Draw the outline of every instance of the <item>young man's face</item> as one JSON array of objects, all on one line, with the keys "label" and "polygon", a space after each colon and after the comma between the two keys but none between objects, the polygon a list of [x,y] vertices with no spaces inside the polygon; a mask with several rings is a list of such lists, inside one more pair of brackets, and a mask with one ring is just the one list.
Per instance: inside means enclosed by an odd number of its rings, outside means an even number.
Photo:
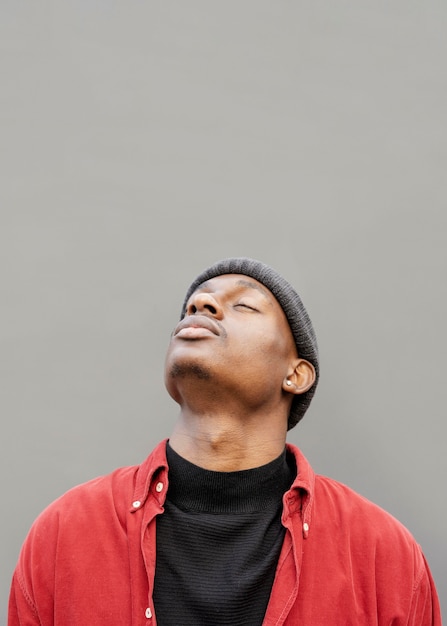
[{"label": "young man's face", "polygon": [[171,338],[166,360],[166,387],[175,400],[177,381],[189,377],[212,381],[223,389],[250,395],[250,389],[259,394],[275,390],[278,394],[283,381],[297,357],[295,342],[284,312],[271,292],[255,279],[243,275],[229,274],[214,278],[202,284],[191,296],[187,304],[185,316],[175,329]]}]

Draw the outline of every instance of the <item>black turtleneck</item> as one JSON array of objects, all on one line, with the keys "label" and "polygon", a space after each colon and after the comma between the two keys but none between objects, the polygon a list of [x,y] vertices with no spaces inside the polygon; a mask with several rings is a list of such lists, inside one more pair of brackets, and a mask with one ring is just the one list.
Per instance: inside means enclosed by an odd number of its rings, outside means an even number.
[{"label": "black turtleneck", "polygon": [[293,463],[289,467],[285,451],[274,461],[258,468],[233,472],[216,472],[203,469],[182,458],[168,445],[169,485],[164,514],[157,518],[157,553],[154,592],[154,603],[158,626],[261,626],[265,613],[285,532],[281,522],[282,496],[289,488],[296,474]]}]

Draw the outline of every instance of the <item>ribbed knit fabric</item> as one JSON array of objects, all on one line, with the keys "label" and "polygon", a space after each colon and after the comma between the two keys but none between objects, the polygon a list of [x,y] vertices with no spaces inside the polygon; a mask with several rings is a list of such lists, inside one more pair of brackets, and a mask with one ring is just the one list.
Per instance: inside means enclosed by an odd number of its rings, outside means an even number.
[{"label": "ribbed knit fabric", "polygon": [[187,301],[194,291],[203,283],[215,277],[226,274],[242,274],[253,278],[265,286],[273,294],[285,313],[295,340],[299,357],[308,360],[314,367],[316,376],[314,384],[305,393],[294,396],[288,420],[288,429],[293,428],[302,418],[307,410],[314,395],[319,379],[319,362],[317,341],[313,325],[300,297],[293,287],[279,274],[272,268],[262,262],[246,257],[239,258],[229,258],[219,261],[199,274],[187,290],[181,313],[181,318],[185,315]]},{"label": "ribbed knit fabric", "polygon": [[282,495],[289,489],[297,470],[288,464],[285,452],[274,461],[259,468],[234,472],[215,472],[203,469],[183,459],[168,444],[169,486],[164,514],[157,518],[157,552],[154,599],[158,626],[261,626],[265,613],[285,532],[281,523]]}]

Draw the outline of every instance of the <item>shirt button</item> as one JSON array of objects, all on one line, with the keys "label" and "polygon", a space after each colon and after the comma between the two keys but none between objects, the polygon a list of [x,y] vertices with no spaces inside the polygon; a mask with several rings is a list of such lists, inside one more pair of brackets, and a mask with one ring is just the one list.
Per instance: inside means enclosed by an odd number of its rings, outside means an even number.
[{"label": "shirt button", "polygon": [[159,482],[157,483],[155,488],[158,493],[160,493],[163,489],[164,486],[162,482]]},{"label": "shirt button", "polygon": [[309,527],[308,523],[304,523],[303,526],[303,528],[304,532],[308,532],[309,531]]},{"label": "shirt button", "polygon": [[132,505],[135,508],[139,508],[141,506],[141,502],[138,500],[137,500],[133,502]]},{"label": "shirt button", "polygon": [[145,617],[149,619],[152,618],[152,613],[150,607],[147,607],[145,613]]}]

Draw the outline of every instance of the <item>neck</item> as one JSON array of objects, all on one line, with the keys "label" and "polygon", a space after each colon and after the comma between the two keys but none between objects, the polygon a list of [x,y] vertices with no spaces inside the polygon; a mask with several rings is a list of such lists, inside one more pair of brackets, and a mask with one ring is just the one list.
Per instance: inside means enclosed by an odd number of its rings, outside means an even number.
[{"label": "neck", "polygon": [[226,472],[250,469],[264,465],[277,458],[284,451],[286,436],[286,427],[283,419],[263,419],[258,416],[241,419],[232,415],[194,415],[182,410],[170,440],[170,444],[174,451],[187,460],[205,469]]}]

